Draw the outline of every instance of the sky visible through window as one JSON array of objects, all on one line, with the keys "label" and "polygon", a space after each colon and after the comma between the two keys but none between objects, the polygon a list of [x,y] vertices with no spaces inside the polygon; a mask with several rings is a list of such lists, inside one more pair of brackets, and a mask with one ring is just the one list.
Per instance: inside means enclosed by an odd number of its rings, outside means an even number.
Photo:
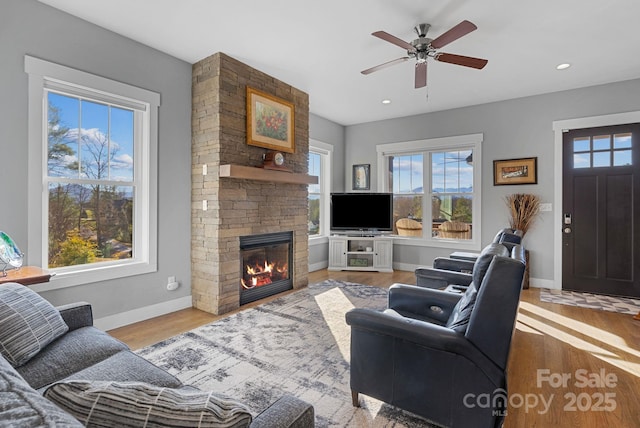
[{"label": "sky visible through window", "polygon": [[432,189],[433,193],[469,193],[473,192],[473,177],[472,154],[472,150],[457,151],[437,152],[432,153]]},{"label": "sky visible through window", "polygon": [[[473,192],[473,177],[472,150],[455,151],[437,152],[432,153],[432,167],[431,172],[433,193],[462,193]],[[418,154],[397,156],[393,157],[393,193],[398,194],[423,193],[424,174],[423,155]]]},{"label": "sky visible through window", "polygon": [[[67,130],[60,138],[62,142],[71,150],[63,156],[55,159],[49,158],[49,175],[70,178],[83,178],[120,181],[133,181],[133,168],[134,114],[132,110],[50,92],[48,96],[49,108],[49,123],[59,130]],[[51,107],[53,107],[58,116],[58,122],[52,121]]]},{"label": "sky visible through window", "polygon": [[395,156],[393,159],[393,194],[421,193],[423,190],[423,154],[415,154],[413,155],[409,155]]},{"label": "sky visible through window", "polygon": [[621,166],[627,166],[632,165],[632,136],[629,132],[624,134],[604,135],[598,135],[590,137],[578,137],[573,140],[573,156],[574,168],[581,168]]}]

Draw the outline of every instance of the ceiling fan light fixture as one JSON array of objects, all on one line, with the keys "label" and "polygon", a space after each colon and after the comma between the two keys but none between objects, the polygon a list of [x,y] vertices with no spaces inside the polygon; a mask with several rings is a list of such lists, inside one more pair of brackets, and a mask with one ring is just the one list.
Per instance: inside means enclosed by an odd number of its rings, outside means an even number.
[{"label": "ceiling fan light fixture", "polygon": [[477,29],[474,23],[464,20],[447,31],[434,39],[425,37],[431,25],[425,23],[417,25],[414,29],[419,38],[409,42],[405,41],[382,30],[373,32],[372,35],[406,50],[406,56],[363,70],[362,74],[367,75],[387,67],[412,59],[416,60],[415,69],[415,82],[414,87],[418,89],[427,86],[427,62],[429,58],[441,62],[478,69],[484,68],[489,61],[485,59],[440,52],[436,50],[447,45]]},{"label": "ceiling fan light fixture", "polygon": [[558,70],[564,70],[570,67],[572,65],[569,63],[562,63],[556,66],[557,71]]}]

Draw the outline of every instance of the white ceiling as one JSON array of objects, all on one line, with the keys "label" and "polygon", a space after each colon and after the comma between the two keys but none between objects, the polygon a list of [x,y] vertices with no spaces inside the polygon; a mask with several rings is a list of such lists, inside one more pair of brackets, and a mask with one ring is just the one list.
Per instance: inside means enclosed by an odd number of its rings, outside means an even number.
[{"label": "white ceiling", "polygon": [[[640,11],[640,0],[549,0],[527,1],[501,0],[242,0],[229,1],[185,0],[39,0],[47,4],[191,63],[218,52],[222,52],[310,94],[310,112],[344,125],[374,121],[636,78],[640,77],[640,32],[637,28]],[[428,88],[413,89],[413,60],[364,76],[360,70],[406,55],[406,51],[370,35],[374,31],[383,30],[407,41],[415,39],[414,26],[423,22],[432,24],[428,36],[434,38],[465,19],[475,23],[479,29],[444,47],[439,51],[489,59],[488,64],[482,71],[429,60]],[[557,71],[554,66],[565,61],[573,65],[567,70]],[[393,100],[389,106],[380,104],[386,98]]]}]

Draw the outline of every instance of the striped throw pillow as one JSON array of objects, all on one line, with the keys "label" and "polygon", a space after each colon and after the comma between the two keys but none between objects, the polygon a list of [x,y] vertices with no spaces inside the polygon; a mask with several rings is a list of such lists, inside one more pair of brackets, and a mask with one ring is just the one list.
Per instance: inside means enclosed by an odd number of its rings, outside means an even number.
[{"label": "striped throw pillow", "polygon": [[181,427],[200,427],[233,428],[248,427],[252,420],[252,416],[246,406],[234,400],[221,397],[209,392],[183,390],[159,387],[144,383],[134,382],[114,382],[71,380],[54,384],[45,391],[44,396],[68,412],[87,427],[135,427],[140,428]]},{"label": "striped throw pillow", "polygon": [[15,283],[0,284],[0,353],[15,367],[19,367],[27,362],[49,343],[68,331],[68,327],[57,310],[47,301],[39,295],[25,286]]}]

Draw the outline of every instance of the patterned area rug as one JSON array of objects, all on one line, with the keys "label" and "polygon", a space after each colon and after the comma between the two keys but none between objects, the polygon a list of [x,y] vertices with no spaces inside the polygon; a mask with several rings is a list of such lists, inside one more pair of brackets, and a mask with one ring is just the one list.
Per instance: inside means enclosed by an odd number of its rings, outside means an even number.
[{"label": "patterned area rug", "polygon": [[329,280],[308,287],[257,307],[246,310],[143,349],[138,353],[176,376],[184,383],[232,397],[244,402],[256,414],[285,393],[295,396],[313,405],[315,409],[317,427],[428,427],[432,426],[421,418],[366,396],[360,395],[361,408],[352,407],[349,379],[350,329],[345,320],[345,313],[353,307],[368,307],[378,309],[386,307],[387,290],[379,287]]},{"label": "patterned area rug", "polygon": [[540,291],[540,300],[544,302],[556,303],[561,304],[621,313],[635,315],[640,311],[640,300],[628,298],[599,295],[587,293],[562,290],[554,290],[541,288]]}]

